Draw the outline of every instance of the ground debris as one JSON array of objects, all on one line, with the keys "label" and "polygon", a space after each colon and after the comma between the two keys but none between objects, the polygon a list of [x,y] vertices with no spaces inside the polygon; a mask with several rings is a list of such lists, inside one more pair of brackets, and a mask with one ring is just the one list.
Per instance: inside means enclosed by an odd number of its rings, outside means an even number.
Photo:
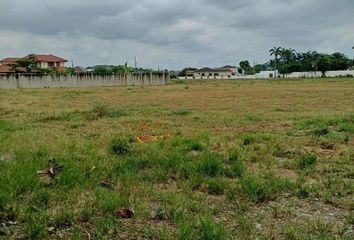
[{"label": "ground debris", "polygon": [[118,213],[119,217],[122,218],[126,219],[131,218],[133,217],[134,213],[134,211],[126,208],[123,208],[119,210]]},{"label": "ground debris", "polygon": [[141,135],[135,138],[135,141],[139,143],[150,141],[157,141],[165,138],[165,136],[163,135],[157,135],[143,134],[145,135]]},{"label": "ground debris", "polygon": [[333,150],[335,148],[334,144],[330,143],[322,142],[320,145],[321,148],[327,150]]},{"label": "ground debris", "polygon": [[57,165],[56,159],[50,159],[48,162],[48,168],[44,170],[41,170],[37,171],[37,174],[43,179],[41,180],[48,181],[52,180],[61,172],[62,172],[64,167],[58,164]]},{"label": "ground debris", "polygon": [[106,189],[113,190],[114,188],[114,184],[111,182],[105,181],[103,181],[99,183],[99,186]]}]

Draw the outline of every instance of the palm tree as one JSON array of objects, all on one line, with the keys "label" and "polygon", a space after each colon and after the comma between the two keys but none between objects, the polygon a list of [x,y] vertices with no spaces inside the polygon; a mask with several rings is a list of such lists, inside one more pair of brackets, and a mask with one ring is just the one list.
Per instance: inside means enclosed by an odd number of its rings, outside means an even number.
[{"label": "palm tree", "polygon": [[274,61],[275,59],[274,63],[275,61],[274,66],[275,64],[274,69],[274,78],[277,78],[277,60],[278,56],[280,53],[282,49],[281,47],[273,47],[273,48],[269,50],[270,56],[273,56],[274,54]]}]

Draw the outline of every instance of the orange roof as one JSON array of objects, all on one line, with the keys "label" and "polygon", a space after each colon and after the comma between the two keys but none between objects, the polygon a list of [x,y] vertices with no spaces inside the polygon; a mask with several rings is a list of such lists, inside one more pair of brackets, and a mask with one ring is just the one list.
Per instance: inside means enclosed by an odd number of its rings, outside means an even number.
[{"label": "orange roof", "polygon": [[[64,59],[63,58],[52,55],[35,55],[36,60],[39,62],[51,62],[49,63],[56,62],[68,62],[68,60]],[[30,56],[25,56],[27,57],[20,58],[16,58],[12,57],[6,58],[0,61],[1,62],[10,63],[14,63],[19,60],[22,59],[28,58]]]},{"label": "orange roof", "polygon": [[21,59],[22,58],[13,58],[9,57],[11,58],[6,58],[0,61],[1,62],[8,62],[6,63],[12,62],[13,63]]},{"label": "orange roof", "polygon": [[10,65],[0,65],[0,73],[13,73],[14,72],[11,67]]},{"label": "orange roof", "polygon": [[52,55],[35,55],[37,61],[42,62],[67,62],[68,60]]}]

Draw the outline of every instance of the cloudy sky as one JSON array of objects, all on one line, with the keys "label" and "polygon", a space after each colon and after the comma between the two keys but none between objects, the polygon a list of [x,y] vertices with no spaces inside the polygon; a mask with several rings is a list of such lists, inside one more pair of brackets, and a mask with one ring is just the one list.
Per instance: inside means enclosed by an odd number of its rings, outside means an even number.
[{"label": "cloudy sky", "polygon": [[157,68],[179,69],[188,66],[200,67],[205,66],[219,66],[227,64],[237,64],[241,60],[247,59],[252,63],[261,63],[269,60],[268,51],[273,46],[291,47],[301,51],[314,50],[328,52],[341,51],[353,58],[354,52],[351,48],[354,43],[354,0],[0,0],[0,58],[11,56],[21,56],[31,53],[51,53],[74,61],[75,65],[88,66],[98,64],[121,64],[127,61],[133,65],[135,55],[138,60],[138,66]]}]

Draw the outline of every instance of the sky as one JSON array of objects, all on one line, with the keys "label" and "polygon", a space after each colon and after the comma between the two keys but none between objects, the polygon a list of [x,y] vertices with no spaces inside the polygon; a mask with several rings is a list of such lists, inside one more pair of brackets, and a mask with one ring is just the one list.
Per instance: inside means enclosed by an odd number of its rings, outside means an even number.
[{"label": "sky", "polygon": [[219,67],[227,64],[236,65],[242,60],[249,60],[251,64],[268,62],[269,58],[268,49],[278,46],[304,51],[314,50],[327,53],[342,52],[350,57],[354,57],[354,0],[58,0],[0,0],[0,58],[22,56],[32,53],[43,54],[53,54],[73,61],[74,65],[89,66],[100,64],[124,64],[127,60],[130,65],[134,65],[134,57],[137,57],[137,67],[162,68],[177,70],[186,67]]}]

